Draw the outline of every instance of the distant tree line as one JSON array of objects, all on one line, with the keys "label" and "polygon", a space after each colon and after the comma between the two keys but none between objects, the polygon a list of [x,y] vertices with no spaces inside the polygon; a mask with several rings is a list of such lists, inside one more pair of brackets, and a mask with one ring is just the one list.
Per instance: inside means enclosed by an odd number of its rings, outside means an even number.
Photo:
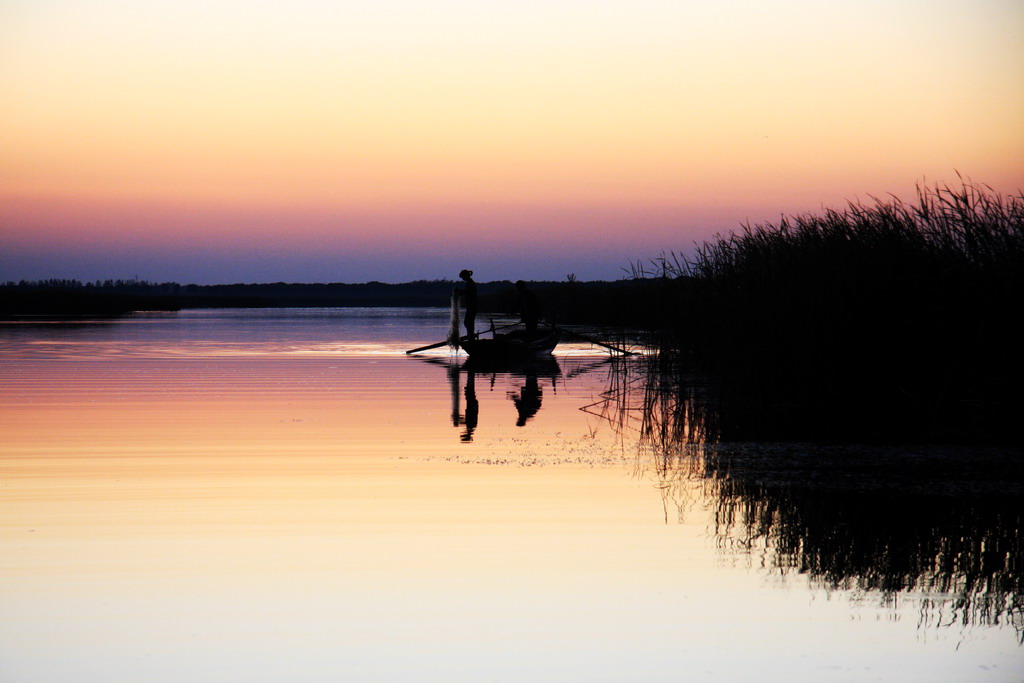
[{"label": "distant tree line", "polygon": [[[398,284],[373,281],[362,283],[275,283],[202,285],[129,279],[85,281],[53,278],[42,280],[9,281],[0,285],[0,315],[124,313],[139,310],[178,310],[186,308],[251,307],[368,307],[372,306],[447,307],[453,291],[460,283],[447,279],[421,280]],[[544,297],[548,319],[561,322],[638,322],[635,308],[626,304],[629,298],[624,291],[644,287],[646,283],[633,281],[605,282],[581,282],[570,276],[565,282],[533,281],[528,285]],[[517,296],[513,281],[501,280],[478,283],[482,311],[500,314],[513,313],[517,306]],[[618,302],[609,307],[608,301]]]},{"label": "distant tree line", "polygon": [[0,289],[11,291],[45,291],[64,290],[68,291],[79,290],[142,294],[176,294],[196,285],[183,285],[172,282],[157,283],[136,279],[113,279],[89,281],[83,281],[76,279],[51,278],[42,280],[32,280],[8,281],[0,285]]}]

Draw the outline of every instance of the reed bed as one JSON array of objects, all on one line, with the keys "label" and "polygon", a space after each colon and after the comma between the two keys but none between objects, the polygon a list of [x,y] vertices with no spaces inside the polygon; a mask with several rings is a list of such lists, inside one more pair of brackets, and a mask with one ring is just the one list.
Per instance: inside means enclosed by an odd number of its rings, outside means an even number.
[{"label": "reed bed", "polygon": [[920,187],[912,204],[894,197],[847,205],[846,209],[782,218],[778,222],[752,225],[699,246],[691,257],[668,255],[633,269],[634,279],[654,288],[645,295],[659,305],[649,316],[661,353],[684,359],[680,367],[701,366],[719,383],[725,395],[740,398],[764,424],[809,437],[846,437],[852,429],[865,438],[961,441],[1021,441],[1016,427],[1021,409],[1022,351],[1017,325],[1024,297],[1024,196],[1002,196],[989,188],[964,181],[961,186]]}]

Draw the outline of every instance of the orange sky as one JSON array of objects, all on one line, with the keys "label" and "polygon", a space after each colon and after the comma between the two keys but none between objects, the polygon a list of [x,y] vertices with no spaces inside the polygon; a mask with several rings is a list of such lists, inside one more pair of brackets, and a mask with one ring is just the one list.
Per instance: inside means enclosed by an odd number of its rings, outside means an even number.
[{"label": "orange sky", "polygon": [[401,280],[450,276],[473,264],[479,278],[617,278],[624,266],[752,221],[834,206],[867,194],[911,196],[915,182],[956,181],[956,170],[1006,193],[1024,188],[1024,6],[1012,0],[670,3],[621,1],[296,3],[180,2],[167,7],[113,0],[17,0],[0,5],[0,248],[11,257],[0,263],[0,279],[139,277],[199,282],[284,280]]}]

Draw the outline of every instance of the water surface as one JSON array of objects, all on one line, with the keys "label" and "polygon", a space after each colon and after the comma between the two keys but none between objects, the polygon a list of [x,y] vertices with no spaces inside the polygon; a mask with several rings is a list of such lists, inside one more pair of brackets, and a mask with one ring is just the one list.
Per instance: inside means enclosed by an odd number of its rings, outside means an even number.
[{"label": "water surface", "polygon": [[[867,475],[838,450],[825,451],[845,465],[826,468],[820,447],[709,443],[686,449],[639,436],[642,417],[629,399],[634,374],[585,346],[561,346],[554,362],[526,368],[476,368],[443,349],[414,359],[403,351],[444,337],[447,311],[415,309],[196,310],[104,320],[0,322],[0,679],[5,681],[470,680],[1021,680],[1020,517],[1000,501],[1018,493],[1011,485],[952,471],[917,488],[921,519],[903,524],[881,492],[894,477]],[[962,453],[930,449],[908,456],[921,471],[962,461]],[[884,449],[859,462],[894,462]],[[983,453],[993,463],[1006,454]]]}]

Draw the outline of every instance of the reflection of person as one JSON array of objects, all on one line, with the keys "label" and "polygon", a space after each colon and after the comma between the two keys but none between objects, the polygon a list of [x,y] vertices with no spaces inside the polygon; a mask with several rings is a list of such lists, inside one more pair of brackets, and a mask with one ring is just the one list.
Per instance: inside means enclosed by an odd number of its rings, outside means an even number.
[{"label": "reflection of person", "polygon": [[452,364],[448,367],[448,374],[452,395],[452,411],[451,416],[453,427],[464,426],[464,430],[460,436],[461,442],[471,442],[478,423],[479,407],[479,402],[476,395],[475,380],[475,372],[471,370],[466,371],[467,382],[464,388],[465,404],[465,413],[461,411],[460,399],[461,366]]},{"label": "reflection of person", "polygon": [[518,413],[518,418],[515,425],[521,427],[538,412],[541,407],[542,399],[542,392],[536,375],[527,375],[525,384],[520,390],[518,394],[511,394],[510,398],[512,399]]},{"label": "reflection of person", "polygon": [[459,291],[463,299],[463,303],[465,311],[464,318],[464,323],[467,336],[471,339],[475,339],[475,320],[478,308],[478,302],[477,285],[472,279],[473,271],[464,269],[459,273],[459,277],[466,283],[464,288]]},{"label": "reflection of person", "polygon": [[521,315],[521,320],[525,324],[527,331],[531,332],[536,331],[537,326],[543,312],[543,305],[538,295],[534,292],[528,289],[524,281],[518,280],[515,285],[518,291],[518,303]]},{"label": "reflection of person", "polygon": [[460,436],[461,442],[471,442],[478,422],[479,404],[475,390],[475,372],[471,371],[467,371],[467,382],[465,388],[466,409],[463,423],[466,429]]}]

